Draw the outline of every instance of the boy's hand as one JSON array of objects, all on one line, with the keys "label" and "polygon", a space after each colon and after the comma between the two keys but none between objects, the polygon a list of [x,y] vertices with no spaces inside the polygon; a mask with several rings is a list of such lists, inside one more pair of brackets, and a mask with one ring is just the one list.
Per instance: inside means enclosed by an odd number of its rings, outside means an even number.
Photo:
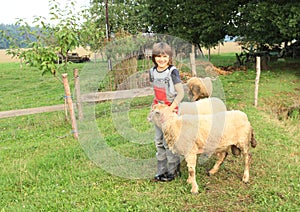
[{"label": "boy's hand", "polygon": [[177,108],[176,110],[177,105],[174,101],[169,107],[168,109],[172,112],[177,112]]}]

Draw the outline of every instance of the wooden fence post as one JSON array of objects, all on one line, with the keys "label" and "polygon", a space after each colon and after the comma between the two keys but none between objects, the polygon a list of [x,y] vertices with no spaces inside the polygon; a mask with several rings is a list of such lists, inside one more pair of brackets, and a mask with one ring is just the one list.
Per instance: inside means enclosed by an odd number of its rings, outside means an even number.
[{"label": "wooden fence post", "polygon": [[254,102],[254,106],[257,107],[258,101],[258,92],[259,82],[261,70],[261,62],[260,57],[256,57],[256,71],[255,86],[255,91]]},{"label": "wooden fence post", "polygon": [[67,98],[64,98],[64,106],[65,120],[68,121],[69,121],[68,114],[67,103],[68,105],[67,100]]},{"label": "wooden fence post", "polygon": [[78,139],[77,123],[76,122],[75,114],[74,112],[72,99],[69,85],[67,77],[67,76],[66,72],[65,74],[62,74],[63,81],[65,92],[65,97],[67,101],[71,118],[72,127],[72,131],[75,139]]},{"label": "wooden fence post", "polygon": [[78,69],[74,69],[74,78],[75,90],[76,100],[76,104],[78,112],[78,116],[79,120],[82,120],[83,118],[83,114],[81,101],[80,84],[79,80]]}]

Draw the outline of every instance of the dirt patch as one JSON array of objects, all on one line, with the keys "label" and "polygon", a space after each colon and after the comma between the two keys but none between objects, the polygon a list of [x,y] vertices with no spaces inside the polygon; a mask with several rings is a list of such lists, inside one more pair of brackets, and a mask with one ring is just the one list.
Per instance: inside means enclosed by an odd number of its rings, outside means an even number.
[{"label": "dirt patch", "polygon": [[289,101],[283,101],[282,99],[278,98],[267,98],[269,99],[262,98],[262,100],[267,106],[262,110],[269,110],[278,120],[282,120],[293,119],[300,120],[300,96],[293,92],[290,92],[286,93],[282,93],[275,96],[284,96],[288,97]]}]

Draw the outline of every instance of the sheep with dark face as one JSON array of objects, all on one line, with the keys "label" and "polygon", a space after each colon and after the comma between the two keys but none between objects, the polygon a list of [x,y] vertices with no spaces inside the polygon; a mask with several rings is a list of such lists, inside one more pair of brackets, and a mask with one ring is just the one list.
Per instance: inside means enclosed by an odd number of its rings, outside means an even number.
[{"label": "sheep with dark face", "polygon": [[256,141],[254,137],[252,126],[248,120],[247,115],[241,111],[225,111],[214,114],[202,115],[185,115],[179,116],[175,113],[169,110],[166,105],[158,104],[153,106],[153,108],[149,115],[148,119],[162,129],[166,142],[171,150],[175,153],[183,155],[187,163],[188,171],[189,175],[187,181],[188,183],[192,184],[191,193],[198,193],[198,186],[196,180],[196,175],[195,170],[197,159],[197,154],[210,154],[215,153],[218,159],[214,166],[209,172],[210,175],[215,174],[226,157],[231,146],[234,145],[240,149],[245,159],[245,163],[244,174],[242,179],[246,184],[249,180],[249,172],[251,156],[249,149],[250,149],[250,145],[255,148],[256,144]]},{"label": "sheep with dark face", "polygon": [[213,91],[213,87],[212,80],[210,77],[198,78],[200,77],[193,77],[189,79],[186,84],[188,91],[188,96],[189,96],[191,100],[196,101],[204,98],[211,97]]}]

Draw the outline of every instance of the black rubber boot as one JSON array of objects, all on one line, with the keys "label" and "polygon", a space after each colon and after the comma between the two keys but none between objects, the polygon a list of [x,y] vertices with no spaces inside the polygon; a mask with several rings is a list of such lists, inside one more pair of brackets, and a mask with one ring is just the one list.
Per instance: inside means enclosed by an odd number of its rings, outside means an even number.
[{"label": "black rubber boot", "polygon": [[173,180],[178,176],[180,177],[181,176],[180,167],[180,163],[169,163],[168,166],[168,170],[169,170],[166,174],[166,175],[161,177],[161,181],[168,182]]},{"label": "black rubber boot", "polygon": [[155,175],[153,179],[150,181],[155,182],[166,182],[167,174],[168,173],[163,173],[165,174],[162,174],[158,175],[160,174]]},{"label": "black rubber boot", "polygon": [[176,174],[167,173],[166,175],[161,177],[161,181],[164,182],[168,182],[174,180],[176,176],[174,175]]},{"label": "black rubber boot", "polygon": [[176,174],[175,172],[176,176],[181,177],[180,164],[180,162],[179,162],[176,169]]},{"label": "black rubber boot", "polygon": [[167,174],[167,160],[166,159],[164,160],[159,161],[158,159],[157,168],[157,173],[152,180],[153,181],[160,181],[165,182],[165,180],[161,180],[165,178],[166,178]]}]

